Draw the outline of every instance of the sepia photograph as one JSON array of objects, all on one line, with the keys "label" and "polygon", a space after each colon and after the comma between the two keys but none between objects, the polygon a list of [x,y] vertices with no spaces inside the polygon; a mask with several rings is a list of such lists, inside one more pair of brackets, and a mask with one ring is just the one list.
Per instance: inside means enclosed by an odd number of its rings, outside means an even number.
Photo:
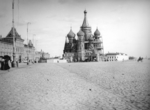
[{"label": "sepia photograph", "polygon": [[0,0],[0,110],[150,110],[150,48],[150,0]]}]

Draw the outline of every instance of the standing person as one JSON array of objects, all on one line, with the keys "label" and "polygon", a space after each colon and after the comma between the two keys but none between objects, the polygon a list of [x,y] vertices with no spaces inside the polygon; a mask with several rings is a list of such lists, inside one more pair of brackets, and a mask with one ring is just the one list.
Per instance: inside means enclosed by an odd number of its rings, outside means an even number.
[{"label": "standing person", "polygon": [[8,70],[9,72],[10,67],[8,62],[10,61],[8,59],[4,59],[6,60],[3,62],[5,62],[4,66],[4,70]]},{"label": "standing person", "polygon": [[16,65],[18,68],[19,64],[19,61],[17,59],[16,61]]},{"label": "standing person", "polygon": [[0,56],[0,69],[1,71],[1,66],[2,58]]},{"label": "standing person", "polygon": [[2,70],[3,66],[3,56],[0,56],[0,70]]},{"label": "standing person", "polygon": [[4,70],[5,66],[5,63],[3,57],[1,60],[1,68],[0,69],[3,70]]},{"label": "standing person", "polygon": [[27,65],[29,65],[29,58],[27,56]]},{"label": "standing person", "polygon": [[11,60],[8,60],[8,64],[9,68],[13,67],[11,65]]}]

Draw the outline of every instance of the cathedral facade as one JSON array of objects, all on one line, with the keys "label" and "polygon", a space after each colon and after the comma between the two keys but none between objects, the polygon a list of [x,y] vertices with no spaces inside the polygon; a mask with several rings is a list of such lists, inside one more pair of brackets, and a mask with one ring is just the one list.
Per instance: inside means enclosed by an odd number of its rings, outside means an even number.
[{"label": "cathedral facade", "polygon": [[69,62],[73,62],[88,61],[99,61],[103,60],[104,53],[102,37],[99,32],[98,27],[95,31],[93,36],[91,29],[91,28],[88,23],[87,18],[87,12],[85,9],[84,14],[84,18],[82,26],[80,28],[79,32],[77,34],[78,38],[76,40],[75,36],[76,36],[74,32],[73,32],[71,28],[70,31],[67,35],[66,39],[63,53],[63,57],[69,61]]}]

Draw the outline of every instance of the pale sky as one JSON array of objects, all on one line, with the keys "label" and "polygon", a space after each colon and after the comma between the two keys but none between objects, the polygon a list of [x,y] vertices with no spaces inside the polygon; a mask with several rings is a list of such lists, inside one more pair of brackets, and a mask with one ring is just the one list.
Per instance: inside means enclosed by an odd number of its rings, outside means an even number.
[{"label": "pale sky", "polygon": [[[74,33],[77,34],[83,22],[84,14],[83,12],[86,8],[87,12],[87,17],[89,24],[92,28],[92,33],[98,28],[100,32],[103,39],[104,51],[105,53],[110,52],[120,52],[125,53],[131,56],[140,57],[138,56],[146,57],[150,57],[150,53],[149,49],[150,43],[150,0],[15,0],[15,26],[18,32],[25,41],[23,42],[26,43],[27,35],[27,22],[31,22],[31,25],[29,25],[29,39],[33,40],[34,35],[34,44],[38,50],[42,50],[46,52],[49,52],[51,56],[57,56],[62,55],[64,47],[65,39],[66,36],[69,32],[71,26]],[[0,35],[5,38],[11,28],[12,24],[12,0],[0,0]]]}]

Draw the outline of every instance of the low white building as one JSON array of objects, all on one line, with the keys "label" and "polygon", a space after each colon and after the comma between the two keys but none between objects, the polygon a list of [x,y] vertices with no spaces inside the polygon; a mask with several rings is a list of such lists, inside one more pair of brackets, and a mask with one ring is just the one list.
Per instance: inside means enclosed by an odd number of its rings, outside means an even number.
[{"label": "low white building", "polygon": [[129,56],[127,54],[121,53],[115,52],[117,53],[109,53],[105,54],[105,61],[124,61],[129,60]]}]

